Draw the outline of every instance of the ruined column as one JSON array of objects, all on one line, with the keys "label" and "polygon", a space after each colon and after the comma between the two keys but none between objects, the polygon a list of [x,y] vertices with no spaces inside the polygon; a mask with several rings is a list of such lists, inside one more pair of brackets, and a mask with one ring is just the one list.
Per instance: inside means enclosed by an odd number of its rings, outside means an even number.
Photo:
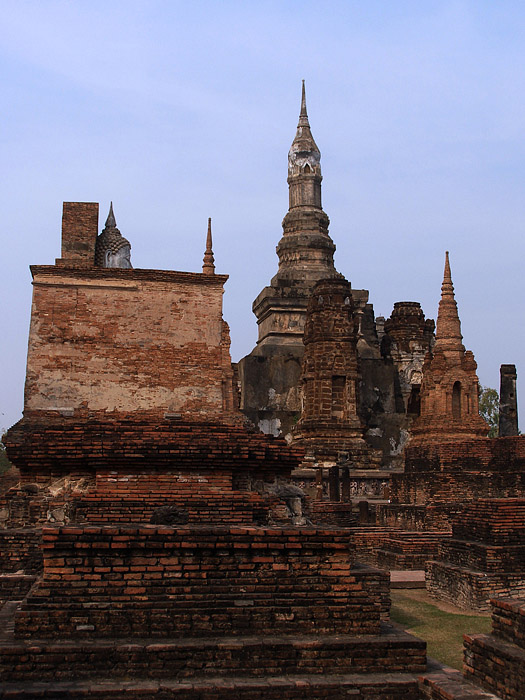
[{"label": "ruined column", "polygon": [[517,399],[516,387],[517,374],[515,365],[511,364],[503,364],[500,368],[500,392],[499,415],[499,437],[515,436],[519,435],[518,426]]}]

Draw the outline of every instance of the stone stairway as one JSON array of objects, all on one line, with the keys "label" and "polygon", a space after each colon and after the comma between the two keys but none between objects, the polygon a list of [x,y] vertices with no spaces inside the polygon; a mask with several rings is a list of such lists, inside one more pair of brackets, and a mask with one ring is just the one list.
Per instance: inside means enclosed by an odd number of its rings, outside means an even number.
[{"label": "stone stairway", "polygon": [[[0,698],[15,700],[26,698],[103,698],[153,700],[271,700],[303,699],[419,700],[418,675],[426,670],[426,644],[380,620],[387,609],[388,577],[384,572],[352,563],[352,548],[341,530],[237,527],[91,526],[44,528],[44,575],[14,611],[15,630],[5,629],[0,642]],[[151,611],[156,611],[153,629]]]}]

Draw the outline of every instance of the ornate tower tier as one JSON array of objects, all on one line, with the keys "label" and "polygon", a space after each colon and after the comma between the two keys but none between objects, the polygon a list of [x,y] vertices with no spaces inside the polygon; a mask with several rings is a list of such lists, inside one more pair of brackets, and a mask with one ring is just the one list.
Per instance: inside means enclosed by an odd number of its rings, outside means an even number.
[{"label": "ornate tower tier", "polygon": [[314,284],[319,280],[338,276],[333,259],[335,245],[328,234],[329,218],[323,210],[321,202],[321,183],[322,179],[320,163],[321,155],[312,135],[307,113],[304,82],[303,80],[301,107],[297,131],[288,155],[289,210],[283,221],[283,235],[276,249],[279,260],[279,268],[270,285],[263,290],[254,302],[253,309],[259,328],[258,345],[301,346],[308,300]]},{"label": "ornate tower tier", "polygon": [[307,455],[315,458],[317,462],[334,464],[340,452],[345,452],[350,461],[359,467],[375,465],[372,455],[363,438],[363,426],[358,414],[359,398],[359,373],[357,349],[358,320],[355,315],[350,282],[342,278],[322,280],[315,285],[308,307],[304,336],[305,352],[302,365],[303,405],[302,415],[294,430],[294,443],[305,449]]}]

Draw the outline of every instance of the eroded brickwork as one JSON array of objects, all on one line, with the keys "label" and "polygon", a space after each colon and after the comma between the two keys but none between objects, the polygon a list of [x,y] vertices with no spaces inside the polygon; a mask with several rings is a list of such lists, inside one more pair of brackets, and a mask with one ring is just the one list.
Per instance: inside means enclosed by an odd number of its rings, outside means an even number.
[{"label": "eroded brickwork", "polygon": [[[20,637],[62,637],[71,635],[87,637],[240,635],[250,633],[284,633],[292,621],[295,632],[357,634],[378,634],[382,607],[381,590],[386,584],[386,573],[365,569],[354,573],[347,537],[336,531],[229,528],[165,528],[148,525],[140,527],[72,527],[43,529],[44,577],[16,616],[16,634]],[[213,593],[210,589],[210,577],[213,581]]]},{"label": "eroded brickwork", "polygon": [[460,607],[488,611],[490,599],[496,596],[525,596],[525,499],[510,499],[481,499],[465,507],[464,511],[453,520],[452,538],[443,541],[439,547],[438,556],[427,565],[427,589],[431,595],[451,602]]},{"label": "eroded brickwork", "polygon": [[466,351],[463,345],[460,324],[451,276],[448,253],[447,253],[436,330],[436,340],[433,350],[427,354],[423,368],[423,379],[421,389],[421,403],[420,416],[413,422],[411,444],[426,444],[434,442],[460,441],[487,436],[488,426],[479,414],[479,386],[476,371],[477,367],[472,351]]},{"label": "eroded brickwork", "polygon": [[465,634],[464,639],[464,672],[466,677],[489,691],[495,692],[501,700],[521,700],[525,695],[525,606],[523,601],[510,598],[500,598],[491,601],[492,615],[492,635],[475,634]]},{"label": "eroded brickwork", "polygon": [[56,260],[57,265],[66,267],[89,268],[95,266],[95,244],[98,233],[98,223],[99,207],[98,203],[84,202],[64,202],[62,220],[62,239],[61,258]]},{"label": "eroded brickwork", "polygon": [[241,422],[240,415],[234,410],[233,377],[229,355],[229,334],[222,320],[222,293],[227,276],[141,270],[96,268],[77,270],[51,266],[32,266],[34,290],[25,394],[25,417],[51,411],[57,415],[122,417],[133,413],[161,418],[168,414],[183,414],[185,418]]},{"label": "eroded brickwork", "polygon": [[[293,432],[294,442],[319,462],[335,463],[340,452],[344,451],[354,467],[360,467],[374,465],[373,455],[363,439],[363,426],[358,413],[359,398],[358,393],[359,380],[357,350],[357,323],[355,318],[350,284],[342,278],[319,281],[315,286],[308,306],[304,337],[305,352],[302,366],[303,408],[300,420]],[[379,466],[380,458],[376,457],[375,465]]]},{"label": "eroded brickwork", "polygon": [[451,443],[420,445],[408,445],[405,454],[405,473],[392,475],[390,493],[391,503],[378,506],[378,522],[383,525],[404,527],[408,529],[429,530],[443,530],[451,526],[451,519],[474,499],[485,498],[521,497],[525,495],[525,441],[522,437],[491,439],[480,439]]}]

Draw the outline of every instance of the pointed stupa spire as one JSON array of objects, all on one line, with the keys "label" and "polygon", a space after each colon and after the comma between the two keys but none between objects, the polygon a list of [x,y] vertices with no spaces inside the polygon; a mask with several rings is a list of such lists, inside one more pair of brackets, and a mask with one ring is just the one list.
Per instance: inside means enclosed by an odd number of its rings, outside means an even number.
[{"label": "pointed stupa spire", "polygon": [[116,220],[114,215],[112,202],[111,200],[108,216],[105,223],[105,228],[116,228]]},{"label": "pointed stupa spire", "polygon": [[208,218],[208,226],[206,242],[206,248],[203,260],[202,274],[206,274],[211,275],[215,274],[214,255],[213,256],[212,245],[211,218]]},{"label": "pointed stupa spire", "polygon": [[444,274],[441,290],[441,298],[439,305],[436,327],[436,343],[435,348],[444,350],[465,352],[462,342],[461,326],[457,306],[454,294],[448,251],[446,251]]},{"label": "pointed stupa spire", "polygon": [[302,83],[302,93],[301,106],[299,120],[298,126],[309,126],[306,103],[305,85],[305,81],[303,78]]},{"label": "pointed stupa spire", "polygon": [[301,106],[296,134],[289,151],[288,158],[288,170],[289,200],[290,208],[302,206],[321,208],[321,179],[322,181],[320,162],[321,154],[312,135],[308,118],[306,103],[305,84],[303,79],[302,84]]}]

